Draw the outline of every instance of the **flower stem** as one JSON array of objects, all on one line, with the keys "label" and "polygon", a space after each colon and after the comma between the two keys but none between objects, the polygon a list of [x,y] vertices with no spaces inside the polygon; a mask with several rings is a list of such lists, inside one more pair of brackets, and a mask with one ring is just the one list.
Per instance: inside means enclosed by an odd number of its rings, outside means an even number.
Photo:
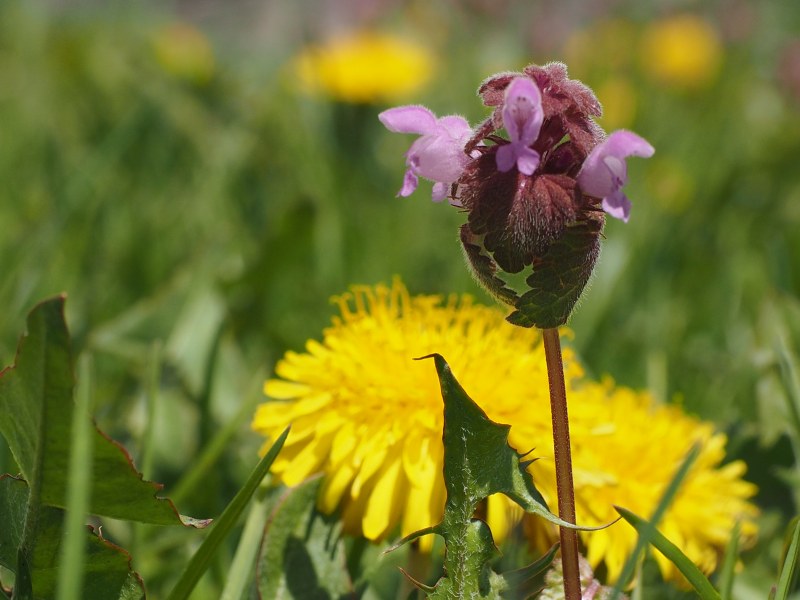
[{"label": "flower stem", "polygon": [[[548,374],[552,420],[559,517],[563,520],[574,524],[576,520],[567,403],[560,340],[557,328],[542,329]],[[579,573],[577,534],[575,530],[562,527],[560,531],[561,550],[565,596],[565,600],[580,600],[581,596]]]}]

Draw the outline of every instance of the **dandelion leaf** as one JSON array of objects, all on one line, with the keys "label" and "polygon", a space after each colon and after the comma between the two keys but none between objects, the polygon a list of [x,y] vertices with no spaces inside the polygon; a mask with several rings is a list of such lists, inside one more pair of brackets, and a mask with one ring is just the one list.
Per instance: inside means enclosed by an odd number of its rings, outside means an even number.
[{"label": "dandelion leaf", "polygon": [[565,324],[591,275],[600,250],[600,235],[603,225],[603,216],[599,215],[574,222],[566,226],[563,234],[552,243],[544,255],[534,259],[533,272],[526,280],[530,289],[521,296],[516,304],[516,310],[508,316],[507,320],[513,324],[525,327],[554,328]]},{"label": "dandelion leaf", "polygon": [[[15,364],[0,372],[0,433],[4,436],[22,474],[31,487],[31,499],[43,506],[65,508],[74,405],[73,396],[75,382],[70,338],[64,319],[64,297],[57,297],[41,303],[32,310],[27,319],[27,333],[20,341]],[[162,485],[144,480],[141,473],[137,472],[126,450],[93,426],[93,476],[89,512],[98,515],[153,524],[205,526],[209,521],[180,516],[170,500],[155,497]]]},{"label": "dandelion leaf", "polygon": [[[556,524],[574,527],[549,512],[541,495],[535,487],[522,455],[508,445],[509,426],[495,423],[470,398],[454,377],[449,366],[441,355],[435,354],[425,358],[434,358],[444,401],[444,476],[447,495],[443,520],[440,524],[424,532],[441,534],[446,542],[445,574],[436,585],[429,598],[501,598],[502,593],[517,583],[491,571],[489,563],[498,553],[487,523],[473,517],[479,503],[492,494],[503,493],[528,511],[539,515]],[[413,539],[419,534],[411,534],[405,541]]]},{"label": "dandelion leaf", "polygon": [[258,563],[258,584],[260,597],[278,600],[332,599],[351,596],[354,592],[353,585],[347,574],[344,545],[333,523],[314,509],[321,479],[314,477],[285,492],[276,502],[267,522]]},{"label": "dandelion leaf", "polygon": [[[56,596],[60,552],[61,534],[65,513],[62,509],[44,506],[39,507],[33,518],[24,519],[28,508],[30,491],[26,480],[9,476],[0,476],[0,522],[4,523],[0,530],[0,565],[16,573],[15,597],[52,598]],[[80,597],[101,600],[131,600],[145,597],[144,587],[140,577],[131,569],[131,558],[128,553],[98,535],[88,526],[85,531],[85,575]]]}]

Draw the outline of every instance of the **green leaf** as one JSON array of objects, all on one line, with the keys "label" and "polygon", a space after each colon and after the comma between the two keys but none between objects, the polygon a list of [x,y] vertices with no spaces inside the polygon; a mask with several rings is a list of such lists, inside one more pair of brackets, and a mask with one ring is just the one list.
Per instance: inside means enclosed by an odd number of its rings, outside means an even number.
[{"label": "green leaf", "polygon": [[215,521],[206,538],[194,555],[169,595],[167,600],[181,600],[188,598],[200,578],[204,574],[217,550],[238,521],[239,517],[262,481],[283,446],[289,432],[288,426],[277,439],[269,450],[256,466],[242,488],[238,492],[225,509],[222,515]]},{"label": "green leaf", "polygon": [[514,307],[519,300],[518,294],[508,287],[504,281],[496,275],[499,267],[495,261],[485,251],[479,237],[472,232],[468,224],[463,224],[460,229],[460,236],[466,259],[476,279],[488,291],[499,300]]},{"label": "green leaf", "polygon": [[525,567],[512,571],[504,573],[501,576],[505,582],[507,589],[502,595],[509,598],[525,598],[530,595],[527,590],[528,585],[535,577],[548,569],[552,563],[559,549],[560,544],[554,544],[542,557],[533,563]]},{"label": "green leaf", "polygon": [[616,507],[617,512],[636,529],[640,536],[647,536],[651,544],[673,563],[686,578],[698,594],[704,600],[720,600],[720,596],[709,581],[696,565],[675,545],[649,523],[626,509],[620,507]]},{"label": "green leaf", "polygon": [[793,531],[790,542],[786,551],[784,560],[776,590],[775,596],[776,600],[786,600],[790,593],[800,555],[800,519],[795,518]]},{"label": "green leaf", "polygon": [[524,327],[553,328],[565,324],[591,275],[600,250],[600,235],[603,225],[603,216],[596,218],[591,217],[568,225],[561,236],[553,243],[542,258],[534,259],[533,272],[526,280],[531,289],[522,295],[516,305],[517,310],[506,318],[510,323]]},{"label": "green leaf", "polygon": [[[0,523],[5,524],[0,530],[0,564],[16,572],[15,598],[51,598],[56,596],[58,580],[61,534],[64,525],[65,511],[57,508],[41,506],[37,512],[35,522],[27,521],[28,528],[23,532],[22,528],[29,505],[29,488],[25,480],[7,476],[0,476]],[[131,558],[128,553],[100,537],[90,527],[83,529],[85,558],[84,571],[80,597],[101,600],[144,599],[144,587],[140,578],[131,568]]]},{"label": "green leaf", "polygon": [[425,533],[438,533],[444,537],[446,545],[445,574],[436,585],[430,598],[498,598],[513,580],[507,580],[490,569],[489,563],[498,553],[488,526],[482,521],[473,517],[479,502],[495,493],[503,493],[529,512],[535,513],[556,524],[578,529],[579,527],[565,522],[549,512],[541,495],[535,487],[522,455],[508,445],[509,426],[492,422],[479,406],[473,402],[459,384],[442,356],[435,354],[423,358],[434,358],[444,401],[444,476],[447,495],[443,520],[439,525],[406,537],[405,542]]},{"label": "green leaf", "polygon": [[444,401],[444,474],[448,505],[471,517],[480,501],[493,494],[503,493],[528,512],[536,514],[557,525],[576,529],[591,530],[604,528],[585,528],[563,521],[549,511],[543,498],[536,488],[527,467],[531,462],[521,460],[525,455],[519,453],[508,444],[509,425],[496,424],[486,414],[467,394],[457,381],[444,358],[436,353],[425,358],[434,358]]},{"label": "green leaf", "polygon": [[730,540],[726,548],[724,562],[720,573],[719,586],[722,600],[732,600],[732,594],[736,563],[738,557],[738,553],[740,533],[740,522],[737,521],[732,531]]},{"label": "green leaf", "polygon": [[677,494],[679,489],[700,451],[699,445],[695,444],[691,447],[660,499],[644,531],[641,531],[633,551],[626,562],[611,594],[611,600],[614,600],[619,597],[622,589],[633,576],[639,562],[640,554],[651,540],[650,535],[656,532],[656,528]]},{"label": "green leaf", "polygon": [[[28,331],[19,344],[15,365],[0,372],[0,415],[13,415],[13,418],[0,418],[0,429],[24,477],[30,486],[30,500],[37,505],[66,508],[74,406],[73,397],[74,384],[73,361],[69,336],[63,315],[64,296],[42,302],[28,315],[27,326]],[[89,510],[91,514],[155,524],[206,526],[208,521],[180,516],[171,501],[154,496],[162,486],[142,479],[124,448],[93,426],[91,430],[93,464]]]},{"label": "green leaf", "polygon": [[258,586],[261,597],[277,600],[295,600],[337,598],[353,593],[353,586],[347,574],[344,545],[323,517],[314,508],[321,481],[319,477],[314,477],[287,491],[278,501],[273,512],[268,519],[259,559]]}]

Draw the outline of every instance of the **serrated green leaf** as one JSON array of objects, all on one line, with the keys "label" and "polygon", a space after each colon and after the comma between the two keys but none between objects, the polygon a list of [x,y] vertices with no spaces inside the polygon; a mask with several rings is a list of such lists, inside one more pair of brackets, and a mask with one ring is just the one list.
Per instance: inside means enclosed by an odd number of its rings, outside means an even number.
[{"label": "serrated green leaf", "polygon": [[[4,525],[0,530],[0,563],[17,573],[15,597],[52,598],[56,593],[58,578],[61,536],[65,515],[64,510],[40,505],[35,519],[23,519],[29,507],[29,488],[25,480],[8,476],[0,476],[0,520]],[[84,573],[80,597],[95,600],[130,600],[144,598],[144,587],[140,578],[131,568],[131,557],[127,552],[98,536],[92,529],[87,527],[84,531],[85,556]],[[28,524],[23,534],[21,525],[24,521]]]},{"label": "serrated green leaf", "polygon": [[486,414],[467,394],[457,381],[444,358],[437,354],[433,354],[444,401],[444,475],[447,494],[447,502],[471,517],[480,501],[493,494],[503,493],[528,512],[536,514],[557,525],[575,529],[590,530],[603,528],[584,528],[563,521],[549,511],[543,498],[536,488],[522,455],[508,444],[509,425],[496,424]]},{"label": "serrated green leaf", "polygon": [[[64,508],[67,502],[66,493],[69,474],[68,462],[71,451],[71,430],[74,409],[73,394],[74,386],[73,361],[68,331],[63,316],[64,296],[42,302],[29,313],[27,324],[28,333],[20,341],[15,365],[0,372],[0,415],[13,415],[13,418],[0,418],[0,429],[24,477],[31,485],[31,501],[43,506]],[[124,448],[93,426],[93,464],[89,512],[96,515],[155,524],[205,526],[209,521],[180,516],[170,500],[154,496],[162,486],[142,479]]]},{"label": "serrated green leaf", "polygon": [[[565,522],[549,512],[541,495],[535,487],[522,456],[507,443],[510,426],[493,423],[484,412],[467,394],[456,380],[444,358],[436,353],[424,358],[434,358],[444,401],[444,476],[447,495],[443,520],[439,525],[428,529],[423,533],[438,533],[444,537],[446,545],[445,576],[440,579],[431,597],[442,599],[479,598],[483,599],[496,598],[509,586],[507,580],[490,570],[489,563],[498,553],[488,526],[482,520],[472,518],[480,501],[495,493],[503,493],[528,511],[539,515],[556,524],[579,529],[581,528]],[[421,531],[406,537],[406,541],[419,536]]]},{"label": "serrated green leaf", "polygon": [[709,581],[696,565],[674,544],[645,520],[624,508],[615,507],[618,513],[637,530],[640,535],[648,537],[650,543],[675,565],[688,581],[703,600],[720,600],[720,596]]},{"label": "serrated green leaf", "polygon": [[278,502],[268,521],[259,558],[258,585],[261,597],[277,600],[334,599],[353,593],[353,585],[347,575],[345,549],[341,540],[332,528],[314,508],[321,480],[316,476],[287,491]]},{"label": "serrated green leaf", "polygon": [[543,257],[534,261],[533,272],[526,281],[531,289],[523,294],[515,305],[517,309],[506,318],[510,323],[524,327],[553,328],[563,325],[567,320],[591,275],[600,250],[600,234],[604,223],[601,216],[576,222],[567,226],[563,233],[550,247]]}]

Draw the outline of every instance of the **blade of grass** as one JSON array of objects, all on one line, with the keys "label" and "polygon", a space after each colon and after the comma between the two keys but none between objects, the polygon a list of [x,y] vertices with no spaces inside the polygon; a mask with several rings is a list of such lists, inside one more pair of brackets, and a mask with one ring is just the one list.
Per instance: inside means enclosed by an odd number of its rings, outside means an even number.
[{"label": "blade of grass", "polygon": [[776,600],[786,600],[790,593],[798,560],[800,557],[800,519],[795,519],[794,528],[790,544],[786,552],[785,559],[781,571],[775,595]]},{"label": "blade of grass", "polygon": [[737,521],[731,534],[731,538],[726,548],[724,563],[721,570],[719,587],[722,600],[732,600],[732,591],[733,587],[735,566],[737,561],[740,532],[740,522]]},{"label": "blade of grass", "polygon": [[[675,475],[663,494],[644,531],[639,531],[639,536],[634,550],[627,560],[611,594],[611,600],[617,599],[635,572],[640,555],[650,541],[649,535],[656,532],[656,527],[672,502],[680,486],[699,453],[699,445],[694,445],[689,451]],[[619,507],[616,512],[620,512]]]},{"label": "blade of grass", "polygon": [[253,471],[246,482],[212,526],[206,538],[192,558],[173,589],[168,596],[166,600],[182,600],[187,598],[208,567],[217,550],[230,531],[236,524],[239,517],[271,466],[283,446],[289,432],[288,426],[275,442]]},{"label": "blade of grass", "polygon": [[698,594],[704,600],[720,600],[720,596],[709,581],[696,565],[675,545],[654,528],[652,524],[621,507],[615,507],[618,513],[637,530],[641,538],[648,537],[651,544],[673,563],[686,578]]},{"label": "blade of grass", "polygon": [[92,393],[92,363],[90,355],[85,354],[79,359],[76,404],[72,419],[69,470],[66,513],[61,548],[60,565],[58,575],[57,600],[80,600],[85,570],[86,534],[86,521],[90,498],[92,470],[92,423],[89,417]]},{"label": "blade of grass", "polygon": [[240,600],[244,598],[247,590],[254,580],[253,574],[267,519],[267,509],[270,502],[270,498],[263,489],[257,492],[248,514],[241,537],[228,572],[228,576],[220,600]]}]

